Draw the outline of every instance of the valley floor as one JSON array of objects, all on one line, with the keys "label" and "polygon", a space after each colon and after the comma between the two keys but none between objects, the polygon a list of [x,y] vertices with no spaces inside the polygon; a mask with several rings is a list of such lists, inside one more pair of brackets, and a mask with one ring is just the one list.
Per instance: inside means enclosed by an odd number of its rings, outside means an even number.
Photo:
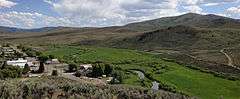
[{"label": "valley floor", "polygon": [[[143,52],[122,49],[102,48],[97,47],[75,46],[59,46],[51,46],[45,47],[44,54],[49,55],[53,55],[57,57],[61,60],[67,63],[75,62],[79,64],[84,63],[93,63],[97,61],[109,63],[113,64],[114,68],[124,73],[123,84],[129,85],[140,86],[148,88],[151,88],[152,81],[156,81],[160,83],[160,88],[174,92],[187,94],[189,95],[198,97],[202,99],[216,99],[220,98],[229,99],[238,99],[240,96],[239,94],[240,90],[240,81],[235,79],[235,81],[222,78],[215,76],[210,73],[202,72],[198,70],[191,69],[183,65],[178,64],[173,61],[167,61],[165,58],[164,60],[158,55],[151,54]],[[139,70],[143,72],[146,76],[144,80],[140,80],[137,74],[133,70]]]}]

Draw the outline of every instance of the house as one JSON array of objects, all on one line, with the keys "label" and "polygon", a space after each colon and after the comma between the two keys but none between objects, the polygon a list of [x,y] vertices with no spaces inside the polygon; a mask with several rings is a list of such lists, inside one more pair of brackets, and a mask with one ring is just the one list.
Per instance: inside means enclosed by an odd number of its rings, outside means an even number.
[{"label": "house", "polygon": [[87,76],[91,75],[92,71],[92,65],[90,64],[84,64],[80,65],[80,70],[76,71],[82,75],[80,76]]},{"label": "house", "polygon": [[60,64],[59,60],[57,59],[50,59],[45,62],[47,64]]},{"label": "house", "polygon": [[12,48],[8,47],[2,47],[1,50],[1,52],[4,52],[6,54],[14,54],[15,52]]},{"label": "house", "polygon": [[28,63],[26,63],[30,66],[40,66],[40,61],[38,61],[38,59],[34,57],[25,57],[25,59],[26,59]]},{"label": "house", "polygon": [[84,64],[80,65],[80,68],[82,68],[86,70],[91,69],[93,66],[90,64]]},{"label": "house", "polygon": [[27,61],[27,60],[22,59],[24,58],[20,58],[17,60],[13,60],[7,61],[7,65],[15,66],[19,66],[20,68],[24,68],[25,64],[29,63]]},{"label": "house", "polygon": [[29,66],[31,71],[37,71],[38,70],[40,65],[40,61],[37,61],[39,60],[35,57],[25,57],[25,58],[27,61],[28,66]]}]

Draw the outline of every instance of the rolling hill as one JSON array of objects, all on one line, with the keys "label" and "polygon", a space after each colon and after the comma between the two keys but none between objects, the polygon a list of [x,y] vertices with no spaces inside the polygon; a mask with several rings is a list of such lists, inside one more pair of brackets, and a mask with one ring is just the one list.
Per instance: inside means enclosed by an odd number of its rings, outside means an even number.
[{"label": "rolling hill", "polygon": [[[128,24],[123,26],[119,26],[96,28],[95,27],[79,28],[64,27],[41,29],[37,32],[33,32],[34,30],[29,30],[26,32],[17,29],[10,33],[8,29],[1,28],[0,31],[4,31],[0,36],[1,43],[11,42],[12,43],[19,43],[31,45],[38,45],[61,44],[88,45],[109,47],[122,48],[134,49],[141,50],[149,50],[159,52],[165,54],[173,53],[169,56],[176,56],[170,58],[174,58],[178,59],[176,55],[176,51],[181,54],[181,56],[186,54],[192,58],[199,60],[203,60],[212,62],[215,64],[220,64],[227,65],[227,59],[224,54],[219,51],[223,49],[228,49],[226,53],[232,54],[240,52],[240,20],[214,15],[213,14],[207,15],[203,15],[191,13],[172,17],[166,17],[147,21]],[[239,62],[234,62],[235,65],[240,66]],[[233,58],[238,58],[237,53]],[[184,60],[185,63],[190,60]],[[235,60],[240,60],[238,59],[232,59]]]}]

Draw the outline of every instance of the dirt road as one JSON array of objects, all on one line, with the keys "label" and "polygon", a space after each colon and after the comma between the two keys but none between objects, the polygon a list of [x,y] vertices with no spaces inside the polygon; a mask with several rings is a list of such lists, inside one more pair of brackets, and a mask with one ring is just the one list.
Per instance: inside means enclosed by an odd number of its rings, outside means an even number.
[{"label": "dirt road", "polygon": [[225,52],[223,51],[226,49],[223,49],[219,51],[222,53],[227,57],[228,61],[228,65],[237,69],[240,70],[240,68],[236,66],[234,66],[234,63],[232,58]]}]

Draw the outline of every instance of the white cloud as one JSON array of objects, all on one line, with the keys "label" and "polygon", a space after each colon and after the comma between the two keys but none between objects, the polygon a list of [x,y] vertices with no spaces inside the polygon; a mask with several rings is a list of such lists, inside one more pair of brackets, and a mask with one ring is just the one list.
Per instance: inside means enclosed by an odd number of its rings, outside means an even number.
[{"label": "white cloud", "polygon": [[216,6],[220,4],[218,3],[208,3],[204,4],[204,6]]},{"label": "white cloud", "polygon": [[52,5],[53,9],[57,12],[62,16],[66,17],[71,18],[71,20],[75,22],[75,23],[80,22],[82,26],[95,26],[114,25],[120,25],[132,22],[145,20],[162,17],[164,16],[168,16],[179,15],[177,7],[179,2],[179,0],[61,0],[53,2],[53,1],[46,0],[44,1]]},{"label": "white cloud", "polygon": [[[79,27],[90,26],[103,26],[118,25],[122,25],[133,22],[153,19],[157,18],[170,16],[174,16],[189,12],[199,13],[204,14],[208,12],[202,7],[221,5],[221,4],[237,2],[236,0],[42,0],[49,4],[52,8],[52,9],[58,13],[59,17],[48,16],[38,13],[16,12],[9,12],[0,14],[0,25],[20,27],[29,28],[43,27],[50,26],[75,26]],[[239,15],[238,10],[239,12],[239,7],[233,7],[229,8],[227,12],[232,14]],[[217,14],[228,15],[230,14],[216,12]],[[7,1],[5,0],[0,0],[0,1]]]},{"label": "white cloud", "polygon": [[35,28],[51,26],[71,26],[73,25],[71,21],[66,18],[57,18],[49,16],[44,15],[39,13],[32,13],[18,12],[14,11],[12,12],[4,13],[0,14],[0,25],[3,26],[15,27],[26,28]]},{"label": "white cloud", "polygon": [[189,6],[185,6],[184,8],[190,12],[195,13],[204,13],[202,11],[204,10],[200,7],[196,5],[191,5]]},{"label": "white cloud", "polygon": [[227,13],[228,12],[231,14],[240,14],[240,6],[236,7],[231,7],[227,9]]},{"label": "white cloud", "polygon": [[231,7],[227,9],[226,10],[225,12],[227,16],[231,17],[235,17],[240,18],[240,6],[236,6],[238,7]]},{"label": "white cloud", "polygon": [[3,7],[9,8],[16,5],[17,3],[7,0],[0,0],[0,8],[5,8]]}]

